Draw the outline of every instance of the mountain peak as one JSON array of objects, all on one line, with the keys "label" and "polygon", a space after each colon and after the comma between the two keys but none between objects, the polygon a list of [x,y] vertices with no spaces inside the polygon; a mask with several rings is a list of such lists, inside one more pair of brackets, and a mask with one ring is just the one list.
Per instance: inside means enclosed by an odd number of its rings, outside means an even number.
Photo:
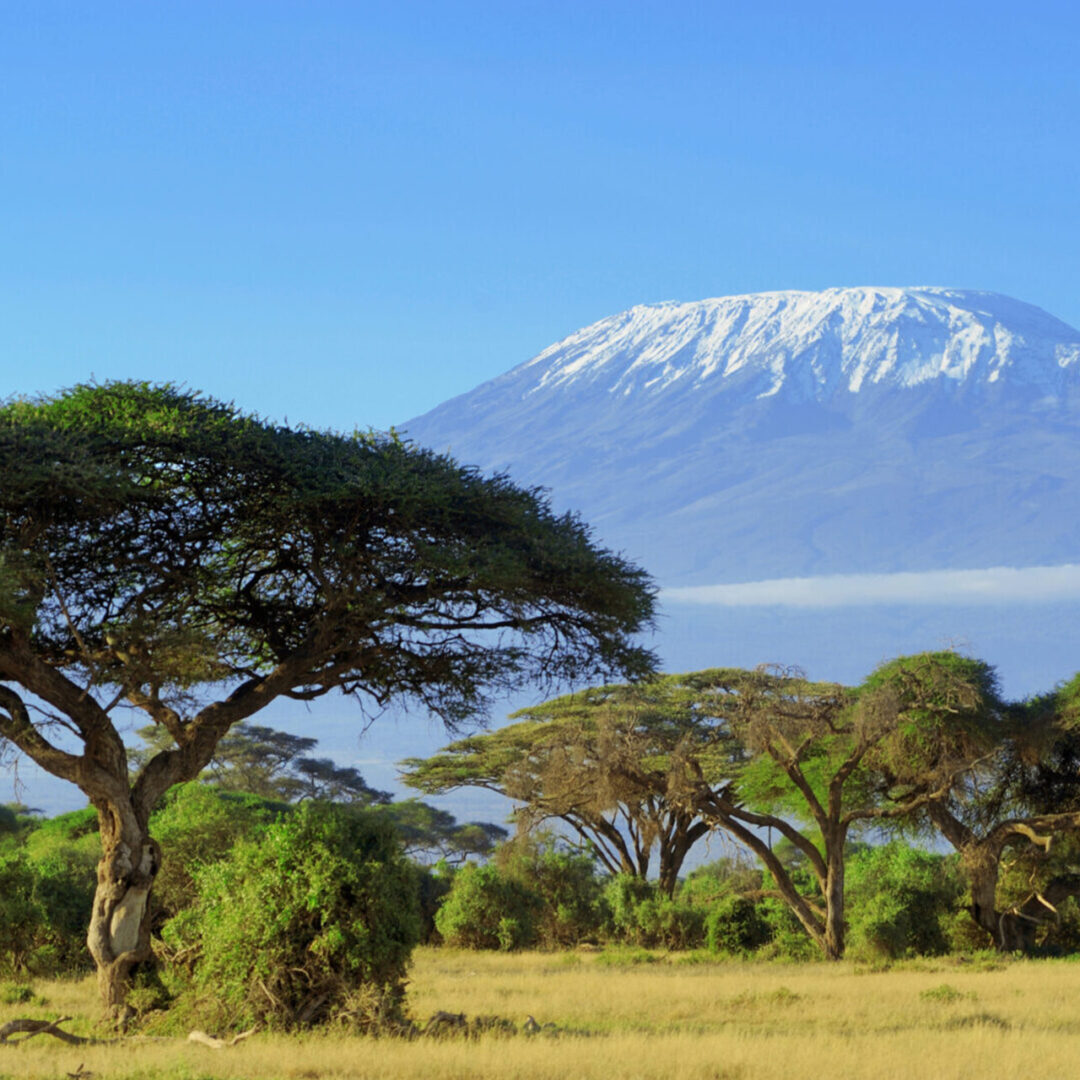
[{"label": "mountain peak", "polygon": [[579,330],[503,377],[520,379],[524,393],[588,385],[617,395],[730,381],[757,398],[781,393],[823,400],[839,392],[856,393],[869,386],[910,387],[935,380],[995,382],[1005,376],[1052,393],[1060,381],[1062,369],[1080,364],[1080,333],[1042,310],[1000,294],[935,287],[860,287],[805,291],[779,291],[700,300],[639,305]]}]

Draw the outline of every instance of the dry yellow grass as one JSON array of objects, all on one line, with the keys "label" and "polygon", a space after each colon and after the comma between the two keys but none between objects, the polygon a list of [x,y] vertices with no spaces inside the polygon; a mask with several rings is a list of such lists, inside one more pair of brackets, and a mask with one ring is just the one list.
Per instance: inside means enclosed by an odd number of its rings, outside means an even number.
[{"label": "dry yellow grass", "polygon": [[[129,1041],[120,1046],[71,1047],[40,1037],[21,1047],[0,1047],[0,1076],[56,1079],[82,1065],[100,1078],[267,1078],[366,1077],[390,1080],[443,1080],[477,1076],[494,1080],[635,1077],[663,1080],[774,1080],[817,1075],[844,1080],[859,1078],[1074,1078],[1080,1071],[1080,964],[1047,961],[1011,963],[994,971],[947,962],[866,974],[853,965],[684,964],[676,961],[634,966],[606,965],[595,956],[497,955],[420,950],[410,991],[412,1013],[421,1020],[438,1010],[505,1016],[520,1024],[529,1015],[559,1028],[557,1035],[486,1037],[475,1042],[370,1040],[332,1036],[298,1038],[264,1035],[224,1052],[178,1041]],[[41,983],[37,988],[49,1006],[7,1005],[0,1008],[0,1022],[16,1015],[94,1014],[93,983]]]}]

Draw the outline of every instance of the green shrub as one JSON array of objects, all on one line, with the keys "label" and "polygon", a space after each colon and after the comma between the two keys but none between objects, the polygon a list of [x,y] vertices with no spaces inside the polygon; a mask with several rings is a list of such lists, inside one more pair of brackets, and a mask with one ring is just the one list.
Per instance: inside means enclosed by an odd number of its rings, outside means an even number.
[{"label": "green shrub", "polygon": [[964,888],[953,860],[914,848],[899,840],[860,851],[849,860],[846,876],[847,915],[849,924],[848,945],[853,955],[874,958],[895,959],[913,955],[935,955],[947,952],[950,946],[950,931]]},{"label": "green shrub", "polygon": [[767,940],[757,951],[755,955],[761,958],[788,961],[810,961],[820,959],[820,950],[806,932],[789,906],[780,899],[770,897],[760,902],[758,910],[768,930]]},{"label": "green shrub", "polygon": [[558,838],[550,834],[538,836],[524,835],[498,847],[495,856],[495,864],[503,876],[517,881],[541,899],[541,905],[535,922],[535,943],[544,948],[565,948],[586,941],[596,941],[609,918],[603,898],[604,884],[597,878],[594,860],[587,855],[558,849]]},{"label": "green shrub", "polygon": [[696,868],[681,882],[677,895],[680,902],[709,911],[720,901],[728,897],[750,891],[759,890],[762,886],[762,873],[758,868],[738,858],[724,857]]},{"label": "green shrub", "polygon": [[705,917],[705,934],[707,948],[714,953],[744,954],[759,948],[769,942],[772,936],[772,930],[767,919],[754,901],[738,895],[728,895],[715,902]]},{"label": "green shrub", "polygon": [[218,1028],[242,1028],[256,1023],[290,1029],[332,1019],[362,1027],[399,1017],[407,962],[420,930],[415,872],[406,860],[391,826],[362,811],[306,804],[284,821],[269,827],[257,841],[243,841],[226,857],[196,872],[197,903],[166,924],[162,935],[175,957],[197,953],[182,1013],[186,1019],[199,1015]]},{"label": "green shrub", "polygon": [[227,792],[197,781],[176,786],[169,791],[160,807],[151,817],[150,830],[163,849],[162,867],[155,881],[152,898],[156,913],[156,926],[195,903],[197,892],[195,876],[199,870],[225,857],[237,841],[254,838],[291,809],[288,805],[244,793]]},{"label": "green shrub", "polygon": [[469,864],[456,873],[449,893],[435,916],[435,926],[446,944],[462,948],[510,950],[530,946],[536,942],[537,924],[544,905],[542,898],[521,882],[503,873],[493,865],[477,866]]},{"label": "green shrub", "polygon": [[608,935],[614,940],[633,944],[637,944],[637,910],[641,904],[653,897],[656,891],[655,887],[646,880],[632,875],[620,874],[610,878],[604,888],[603,897],[609,916]]},{"label": "green shrub", "polygon": [[603,893],[610,913],[612,937],[626,944],[646,948],[687,949],[700,947],[704,941],[705,911],[670,898],[660,892],[653,883],[627,875],[621,875],[611,878]]},{"label": "green shrub", "polygon": [[32,957],[43,942],[47,931],[45,913],[35,895],[36,876],[28,860],[21,853],[0,857],[0,971],[8,975],[25,973],[30,970]]}]

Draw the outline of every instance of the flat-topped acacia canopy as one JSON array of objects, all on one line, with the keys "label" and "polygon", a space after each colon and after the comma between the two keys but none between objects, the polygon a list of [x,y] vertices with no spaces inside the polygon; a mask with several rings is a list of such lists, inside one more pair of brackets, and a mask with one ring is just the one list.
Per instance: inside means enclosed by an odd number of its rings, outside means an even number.
[{"label": "flat-topped acacia canopy", "polygon": [[[636,677],[650,670],[654,658],[633,639],[651,621],[655,594],[645,572],[595,544],[578,518],[553,514],[540,491],[521,489],[386,434],[341,435],[272,424],[194,392],[168,385],[113,383],[78,387],[52,397],[10,401],[0,413],[0,733],[47,771],[78,784],[100,811],[104,849],[89,941],[108,1006],[121,1008],[130,966],[149,957],[146,899],[161,856],[146,830],[150,811],[165,789],[200,772],[224,732],[279,697],[311,700],[335,689],[379,702],[416,702],[453,726],[483,713],[488,693],[536,680],[573,681],[604,672]],[[146,762],[133,780],[111,714],[119,705],[140,709],[169,732],[175,744]],[[51,722],[79,739],[81,754],[51,741]]]}]

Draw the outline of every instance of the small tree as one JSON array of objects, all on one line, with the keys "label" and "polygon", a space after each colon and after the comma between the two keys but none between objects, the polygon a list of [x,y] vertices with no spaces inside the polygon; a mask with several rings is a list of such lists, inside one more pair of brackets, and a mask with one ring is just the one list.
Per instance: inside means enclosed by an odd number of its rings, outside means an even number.
[{"label": "small tree", "polygon": [[[970,888],[972,918],[1000,951],[1032,951],[1041,925],[1058,920],[1058,906],[1069,897],[1080,896],[1080,876],[1067,858],[1064,862],[1050,855],[1057,836],[1076,835],[1080,822],[1080,679],[1080,675],[1050,693],[1009,708],[1000,738],[960,783],[928,804],[921,822],[931,825],[957,850]],[[1023,881],[1011,896],[1002,897],[1002,869],[1006,854],[1024,866]]]},{"label": "small tree", "polygon": [[[950,792],[992,739],[1001,714],[993,671],[985,664],[950,652],[906,657],[881,667],[856,692],[835,684],[813,684],[797,672],[765,667],[755,671],[715,670],[684,676],[703,714],[712,717],[720,733],[743,747],[743,757],[727,787],[710,783],[696,757],[686,754],[682,789],[689,804],[756,854],[775,883],[775,890],[828,960],[840,958],[844,949],[845,850],[852,829],[895,818],[908,817]],[[773,834],[789,842],[804,859],[816,888],[812,894],[803,889],[773,848]]]},{"label": "small tree", "polygon": [[608,873],[647,878],[654,853],[658,856],[660,889],[671,898],[683,863],[694,844],[711,830],[709,824],[693,810],[671,798],[673,768],[680,773],[682,756],[692,754],[713,782],[724,783],[726,765],[714,728],[702,725],[692,697],[676,677],[663,677],[638,684],[600,687],[566,695],[513,714],[520,721],[494,732],[461,739],[431,758],[403,761],[405,783],[429,794],[439,794],[467,785],[495,791],[522,804],[515,815],[519,824],[529,829],[551,820],[567,824]]},{"label": "small tree", "polygon": [[163,937],[175,949],[197,954],[192,980],[199,1005],[218,1026],[245,1027],[258,1022],[288,1029],[339,1018],[362,1026],[381,1020],[399,1020],[407,962],[421,930],[415,874],[390,827],[367,812],[305,803],[284,821],[268,828],[257,842],[240,842],[228,857],[211,864],[197,874],[198,903],[165,926]]},{"label": "small tree", "polygon": [[[278,699],[309,701],[335,690],[378,704],[409,700],[456,725],[483,712],[490,689],[507,690],[534,680],[578,680],[603,670],[642,675],[652,659],[632,638],[650,622],[654,597],[645,573],[595,545],[577,518],[554,515],[542,497],[384,435],[343,436],[274,425],[175,386],[115,383],[77,388],[55,397],[9,402],[0,411],[0,734],[49,773],[78,785],[99,812],[102,853],[88,939],[107,1010],[121,1017],[132,966],[151,960],[147,901],[162,855],[147,826],[152,808],[172,785],[198,776],[229,729]],[[140,711],[172,739],[130,776],[124,744],[112,718],[119,706]]]}]

